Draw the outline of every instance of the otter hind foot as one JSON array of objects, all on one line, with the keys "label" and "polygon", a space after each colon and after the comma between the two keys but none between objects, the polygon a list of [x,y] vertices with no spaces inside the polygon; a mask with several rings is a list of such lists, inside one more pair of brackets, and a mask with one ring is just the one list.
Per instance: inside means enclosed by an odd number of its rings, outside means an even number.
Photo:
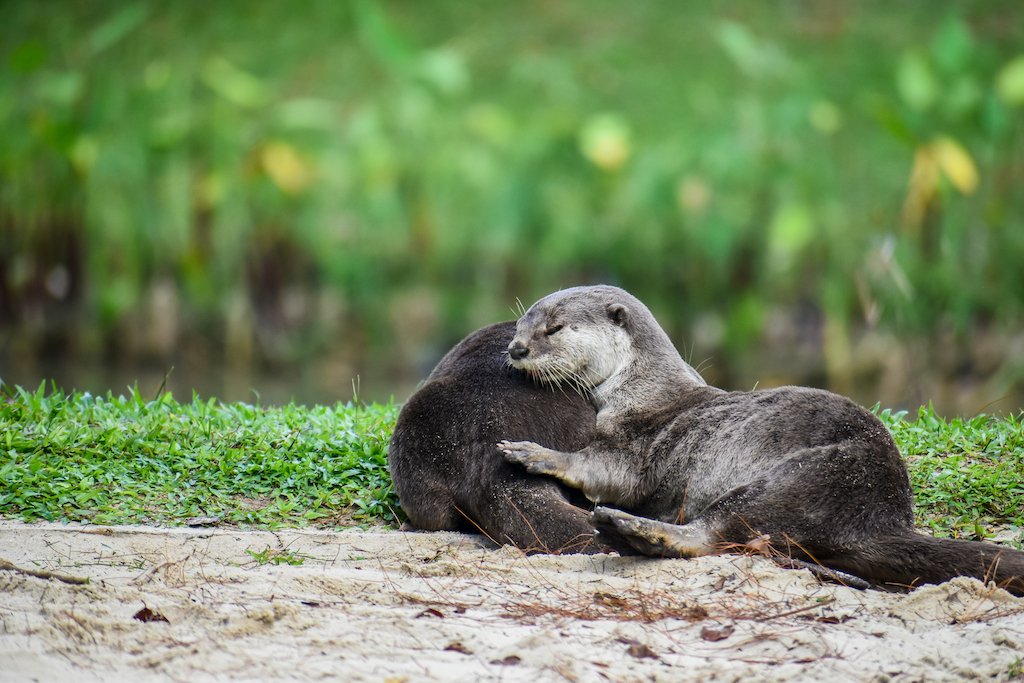
[{"label": "otter hind foot", "polygon": [[619,548],[632,548],[644,555],[668,557],[689,558],[714,552],[707,541],[706,534],[699,529],[686,525],[680,526],[640,517],[615,509],[604,507],[597,507],[591,515],[592,522],[599,532],[598,542],[608,545],[624,554]]}]

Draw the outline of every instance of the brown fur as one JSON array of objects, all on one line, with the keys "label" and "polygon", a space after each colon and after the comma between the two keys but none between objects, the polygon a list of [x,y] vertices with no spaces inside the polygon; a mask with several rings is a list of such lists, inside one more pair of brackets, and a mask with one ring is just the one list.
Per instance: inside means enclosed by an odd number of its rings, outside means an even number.
[{"label": "brown fur", "polygon": [[412,524],[425,530],[459,530],[482,532],[498,543],[511,543],[530,552],[597,552],[593,539],[594,530],[586,511],[571,502],[590,507],[584,496],[550,477],[531,474],[505,461],[495,442],[510,435],[571,451],[587,445],[594,431],[595,410],[583,395],[536,385],[523,372],[508,367],[506,348],[514,333],[515,322],[503,322],[483,328],[466,338],[444,357],[421,388],[402,407],[389,448],[388,464],[402,505]]}]

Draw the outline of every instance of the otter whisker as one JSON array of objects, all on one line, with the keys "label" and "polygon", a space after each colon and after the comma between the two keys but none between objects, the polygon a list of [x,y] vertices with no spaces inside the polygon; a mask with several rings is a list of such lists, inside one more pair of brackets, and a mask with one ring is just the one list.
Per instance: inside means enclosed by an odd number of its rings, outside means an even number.
[{"label": "otter whisker", "polygon": [[586,395],[589,388],[579,373],[574,370],[568,359],[556,358],[555,361],[545,368],[546,376],[554,383],[562,387],[567,385],[573,389],[578,395]]},{"label": "otter whisker", "polygon": [[702,361],[698,366],[694,368],[698,374],[702,374],[703,370],[709,369],[714,366],[711,363],[712,357],[708,357]]},{"label": "otter whisker", "polygon": [[587,396],[586,386],[579,374],[567,369],[559,368],[559,382],[560,386],[568,386],[581,396]]}]

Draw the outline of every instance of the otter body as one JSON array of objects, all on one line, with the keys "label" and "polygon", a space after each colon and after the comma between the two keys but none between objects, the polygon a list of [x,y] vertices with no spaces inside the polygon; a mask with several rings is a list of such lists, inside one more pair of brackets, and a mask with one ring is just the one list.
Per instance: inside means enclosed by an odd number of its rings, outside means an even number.
[{"label": "otter body", "polygon": [[913,498],[905,465],[888,430],[873,414],[842,397],[822,390],[788,387],[750,392],[727,392],[707,385],[679,355],[646,306],[620,288],[599,286],[565,290],[541,299],[521,318],[509,349],[512,364],[552,383],[570,383],[589,390],[598,413],[595,440],[576,452],[556,451],[530,442],[502,442],[508,461],[522,464],[531,473],[552,475],[585,493],[591,500],[621,509],[597,508],[593,519],[606,543],[654,555],[687,556],[706,554],[768,534],[774,549],[801,563],[820,565],[873,582],[909,585],[940,582],[961,574],[994,581],[1017,594],[1024,594],[1024,553],[991,544],[925,536],[913,530]]},{"label": "otter body", "polygon": [[595,532],[587,512],[570,503],[590,506],[584,497],[553,478],[531,474],[507,462],[495,444],[509,435],[566,450],[577,450],[588,443],[595,429],[595,410],[586,398],[576,393],[536,385],[521,371],[508,366],[506,349],[516,329],[512,321],[487,326],[458,343],[439,363],[423,386],[403,405],[390,443],[388,463],[402,506],[414,526],[427,530],[458,530],[482,532],[498,543],[511,543],[529,552],[597,552],[591,540]]}]

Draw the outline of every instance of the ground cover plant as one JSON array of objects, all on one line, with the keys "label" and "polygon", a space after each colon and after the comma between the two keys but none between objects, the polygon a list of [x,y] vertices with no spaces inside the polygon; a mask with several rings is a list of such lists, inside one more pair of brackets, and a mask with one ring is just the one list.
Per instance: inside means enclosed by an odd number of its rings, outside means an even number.
[{"label": "ground cover plant", "polygon": [[[260,407],[242,403],[225,404],[193,395],[191,402],[180,403],[167,393],[149,401],[133,389],[125,396],[94,397],[86,393],[47,392],[44,384],[33,393],[20,388],[5,390],[0,403],[0,515],[31,521],[37,520],[178,525],[209,517],[220,523],[264,527],[315,525],[396,524],[402,515],[387,471],[386,449],[399,407],[395,405],[360,405]],[[916,499],[918,523],[940,535],[986,537],[995,529],[1010,531],[1018,548],[1024,540],[1024,416],[978,416],[968,420],[939,418],[931,408],[922,408],[913,422],[904,413],[878,412],[907,458]]]},{"label": "ground cover plant", "polygon": [[386,467],[386,447],[397,412],[396,405],[289,406],[268,408],[240,403],[226,404],[193,396],[191,402],[179,403],[168,393],[148,401],[133,389],[125,396],[94,397],[86,393],[46,392],[42,385],[33,393],[18,388],[4,396],[0,408],[0,514],[29,521],[41,520],[178,525],[197,517],[231,523],[271,527],[315,522],[332,526],[394,521],[397,503]]},{"label": "ground cover plant", "polygon": [[907,460],[916,503],[918,523],[931,528],[938,535],[977,538],[987,537],[992,526],[1013,529],[1017,548],[1024,542],[1024,413],[1000,418],[982,414],[966,420],[959,419],[943,420],[930,406],[920,408],[916,421],[907,421],[904,413],[881,412],[880,416],[892,433]]}]

